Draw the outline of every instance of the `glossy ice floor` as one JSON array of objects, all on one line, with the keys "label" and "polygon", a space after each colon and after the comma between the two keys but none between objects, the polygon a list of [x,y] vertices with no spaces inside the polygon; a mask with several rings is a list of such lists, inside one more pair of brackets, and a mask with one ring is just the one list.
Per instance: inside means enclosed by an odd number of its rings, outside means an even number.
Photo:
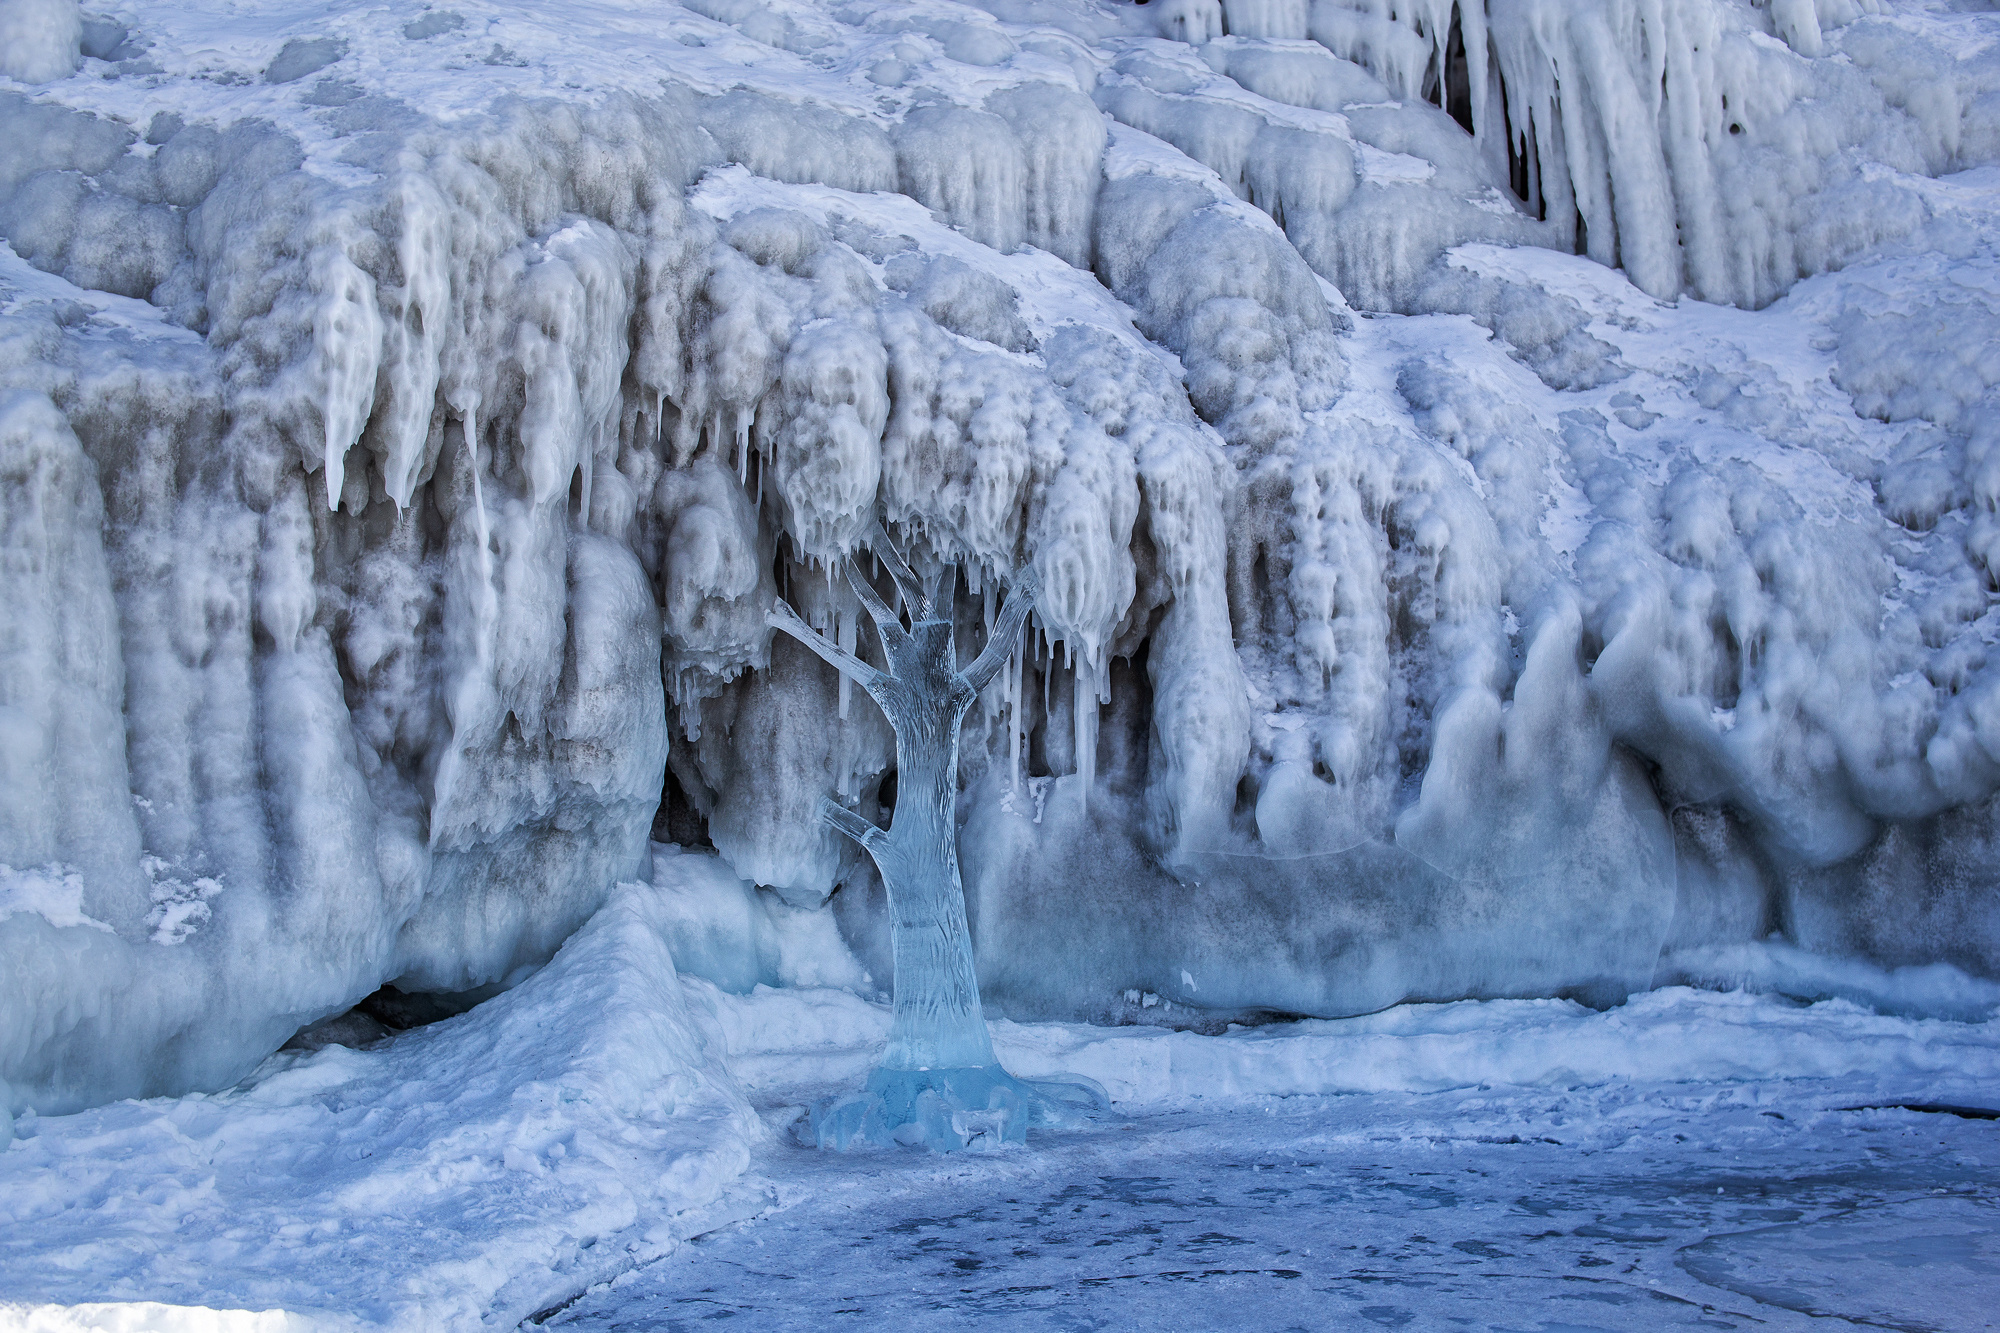
[{"label": "glossy ice floor", "polygon": [[1793,1100],[1784,1085],[1679,1085],[1556,1092],[1276,1098],[1221,1114],[1157,1114],[1003,1153],[942,1159],[912,1152],[843,1158],[783,1146],[761,1163],[788,1204],[762,1219],[724,1229],[545,1318],[564,1330],[825,1329],[1213,1330],[1458,1329],[1513,1333],[1700,1328],[1972,1330],[1995,1328],[2000,1278],[2000,1122],[1898,1108],[1850,1109],[1823,1083]]}]

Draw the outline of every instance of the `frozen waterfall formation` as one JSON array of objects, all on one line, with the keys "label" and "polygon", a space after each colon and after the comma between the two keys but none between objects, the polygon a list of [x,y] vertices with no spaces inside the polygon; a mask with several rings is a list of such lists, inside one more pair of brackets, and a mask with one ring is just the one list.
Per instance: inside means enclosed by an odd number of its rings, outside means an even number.
[{"label": "frozen waterfall formation", "polygon": [[[1774,935],[1825,959],[2000,973],[2000,662],[2000,363],[2000,17],[1944,0],[844,0],[703,0],[557,13],[497,0],[431,6],[127,4],[0,0],[0,1024],[0,1100],[45,1111],[236,1080],[299,1027],[393,984],[477,996],[542,965],[618,885],[650,874],[649,838],[715,852],[769,919],[811,920],[886,985],[909,903],[948,893],[949,864],[913,893],[819,818],[828,791],[873,852],[918,817],[957,835],[977,992],[998,1013],[1209,1025],[1467,995],[1617,997],[1670,978],[1739,982]],[[955,764],[850,699],[855,672],[897,672],[895,635],[983,654]],[[895,630],[838,571],[881,526],[917,567],[962,570],[930,612]],[[742,987],[793,979],[774,951],[694,959]],[[765,616],[781,597],[820,639],[774,634]],[[956,955],[956,1015],[973,1031],[967,959]]]},{"label": "frozen waterfall formation", "polygon": [[1063,1117],[1069,1105],[1059,1092],[1084,1093],[1083,1085],[1031,1085],[1008,1075],[995,1058],[979,996],[957,852],[958,736],[965,715],[983,688],[1013,656],[1033,601],[1033,575],[1016,582],[980,655],[961,674],[949,610],[957,594],[958,570],[943,565],[928,590],[877,528],[876,543],[911,619],[907,627],[850,560],[845,579],[875,628],[885,669],[879,670],[814,630],[783,602],[766,617],[771,626],[793,636],[875,700],[894,731],[898,793],[887,831],[827,798],[819,804],[823,819],[870,854],[886,890],[890,909],[895,991],[893,1023],[882,1062],[864,1090],[813,1109],[810,1125],[820,1146],[844,1149],[858,1139],[882,1145],[919,1142],[943,1152],[970,1146],[975,1139],[1023,1142],[1031,1121]]}]

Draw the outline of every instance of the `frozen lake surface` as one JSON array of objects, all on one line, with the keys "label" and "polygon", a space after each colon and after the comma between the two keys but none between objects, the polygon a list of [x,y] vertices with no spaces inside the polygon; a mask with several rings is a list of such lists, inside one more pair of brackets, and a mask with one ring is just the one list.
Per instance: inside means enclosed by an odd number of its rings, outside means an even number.
[{"label": "frozen lake surface", "polygon": [[760,1329],[1464,1329],[1495,1333],[1698,1328],[1975,1330],[1995,1327],[2000,1293],[2000,1123],[1898,1108],[1840,1109],[1827,1088],[1681,1085],[1544,1093],[1269,1098],[1251,1107],[1148,1115],[1008,1152],[943,1159],[909,1152],[839,1157],[781,1145],[759,1162],[787,1202],[769,1217],[724,1228],[578,1301],[546,1322],[564,1330],[697,1330],[725,1320]]},{"label": "frozen lake surface", "polygon": [[[2000,1303],[2000,1121],[1908,1107],[2000,1105],[2000,1032],[1977,985],[1961,986],[1970,1021],[1887,1014],[1936,978],[1876,975],[1877,1006],[1665,987],[1603,1012],[1566,1000],[1457,1002],[1201,1035],[1158,1027],[993,1021],[995,1053],[1017,1075],[1084,1074],[1107,1088],[1115,1109],[1085,1127],[986,1152],[824,1151],[797,1146],[792,1130],[812,1100],[859,1085],[891,1025],[888,1005],[837,989],[759,987],[740,996],[673,973],[664,951],[671,894],[633,889],[536,977],[463,1015],[361,1046],[284,1051],[240,1088],[24,1119],[0,1160],[0,1330],[208,1333],[417,1333],[541,1324],[553,1330],[796,1329],[1475,1329],[1483,1333],[1696,1328],[1982,1330]],[[667,1040],[678,1030],[699,1034],[704,1084],[681,1073],[698,1058]]]}]

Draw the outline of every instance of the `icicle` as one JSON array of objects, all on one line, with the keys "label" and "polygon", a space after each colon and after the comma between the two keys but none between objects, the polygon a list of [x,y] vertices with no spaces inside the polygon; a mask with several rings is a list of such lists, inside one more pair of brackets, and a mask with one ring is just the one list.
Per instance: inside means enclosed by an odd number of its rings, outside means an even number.
[{"label": "icicle", "polygon": [[465,437],[470,460],[479,548],[479,569],[483,589],[491,589],[491,543],[488,513],[483,501],[483,492],[477,438],[476,407],[469,407],[466,414]]},{"label": "icicle", "polygon": [[1051,683],[1055,668],[1055,660],[1054,645],[1048,639],[1044,631],[1041,646],[1045,651],[1042,655],[1046,657],[1042,672],[1043,694],[1043,713],[1045,726],[1050,715]]},{"label": "icicle", "polygon": [[[472,606],[471,668],[459,674],[446,703],[447,716],[455,727],[471,724],[485,697],[490,698],[493,639],[500,615],[493,583],[491,532],[481,484],[476,405],[465,409],[464,438],[471,469],[477,554],[472,569],[476,585],[467,590]],[[433,789],[434,809],[447,806],[460,782],[466,761],[465,751],[456,745],[448,748],[439,767]],[[441,826],[433,825],[433,838]]]},{"label": "icicle", "polygon": [[314,320],[314,353],[321,385],[320,409],[324,423],[324,467],[329,511],[338,509],[344,484],[346,452],[360,439],[372,411],[384,329],[377,305],[374,281],[345,255],[335,252],[325,265],[320,284],[322,292],[331,293]]},{"label": "icicle", "polygon": [[701,698],[694,690],[690,672],[681,671],[676,673],[676,696],[682,729],[688,743],[695,744],[699,742],[702,734],[701,719]]},{"label": "icicle", "polygon": [[1022,635],[1014,646],[1007,671],[1008,689],[1009,782],[1010,792],[1018,793],[1020,789],[1021,761],[1023,734],[1021,711],[1025,695],[1027,662],[1026,644],[1033,629],[1024,625]]},{"label": "icicle", "polygon": [[1072,702],[1076,773],[1079,779],[1078,793],[1080,810],[1087,812],[1090,792],[1095,779],[1095,755],[1099,717],[1094,669],[1080,653],[1073,656],[1074,681]]},{"label": "icicle", "polygon": [[[837,602],[833,613],[834,619],[835,641],[839,647],[852,654],[856,651],[858,639],[858,617],[848,612]],[[836,672],[838,679],[838,717],[844,721],[849,717],[852,681],[845,671]]]}]

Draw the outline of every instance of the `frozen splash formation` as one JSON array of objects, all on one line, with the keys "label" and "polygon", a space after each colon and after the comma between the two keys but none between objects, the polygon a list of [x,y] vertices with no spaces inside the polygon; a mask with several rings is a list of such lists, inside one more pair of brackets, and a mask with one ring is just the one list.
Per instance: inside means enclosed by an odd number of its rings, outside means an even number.
[{"label": "frozen splash formation", "polygon": [[[1740,983],[1759,953],[2000,976],[2000,165],[2000,14],[1954,0],[893,0],[351,6],[0,0],[0,1102],[43,1113],[236,1082],[294,1033],[377,990],[491,994],[538,969],[668,842],[716,849],[769,915],[837,932],[868,994],[902,976],[907,905],[968,917],[952,1030],[981,1047],[883,1067],[995,1068],[977,1012],[1195,1026],[1467,996],[1615,998],[1671,980]],[[917,645],[964,671],[963,731],[853,698]],[[675,965],[738,988],[774,979],[757,954],[677,946]],[[917,823],[956,848],[913,893],[896,868]],[[895,592],[877,561],[961,571],[931,594]]]}]

